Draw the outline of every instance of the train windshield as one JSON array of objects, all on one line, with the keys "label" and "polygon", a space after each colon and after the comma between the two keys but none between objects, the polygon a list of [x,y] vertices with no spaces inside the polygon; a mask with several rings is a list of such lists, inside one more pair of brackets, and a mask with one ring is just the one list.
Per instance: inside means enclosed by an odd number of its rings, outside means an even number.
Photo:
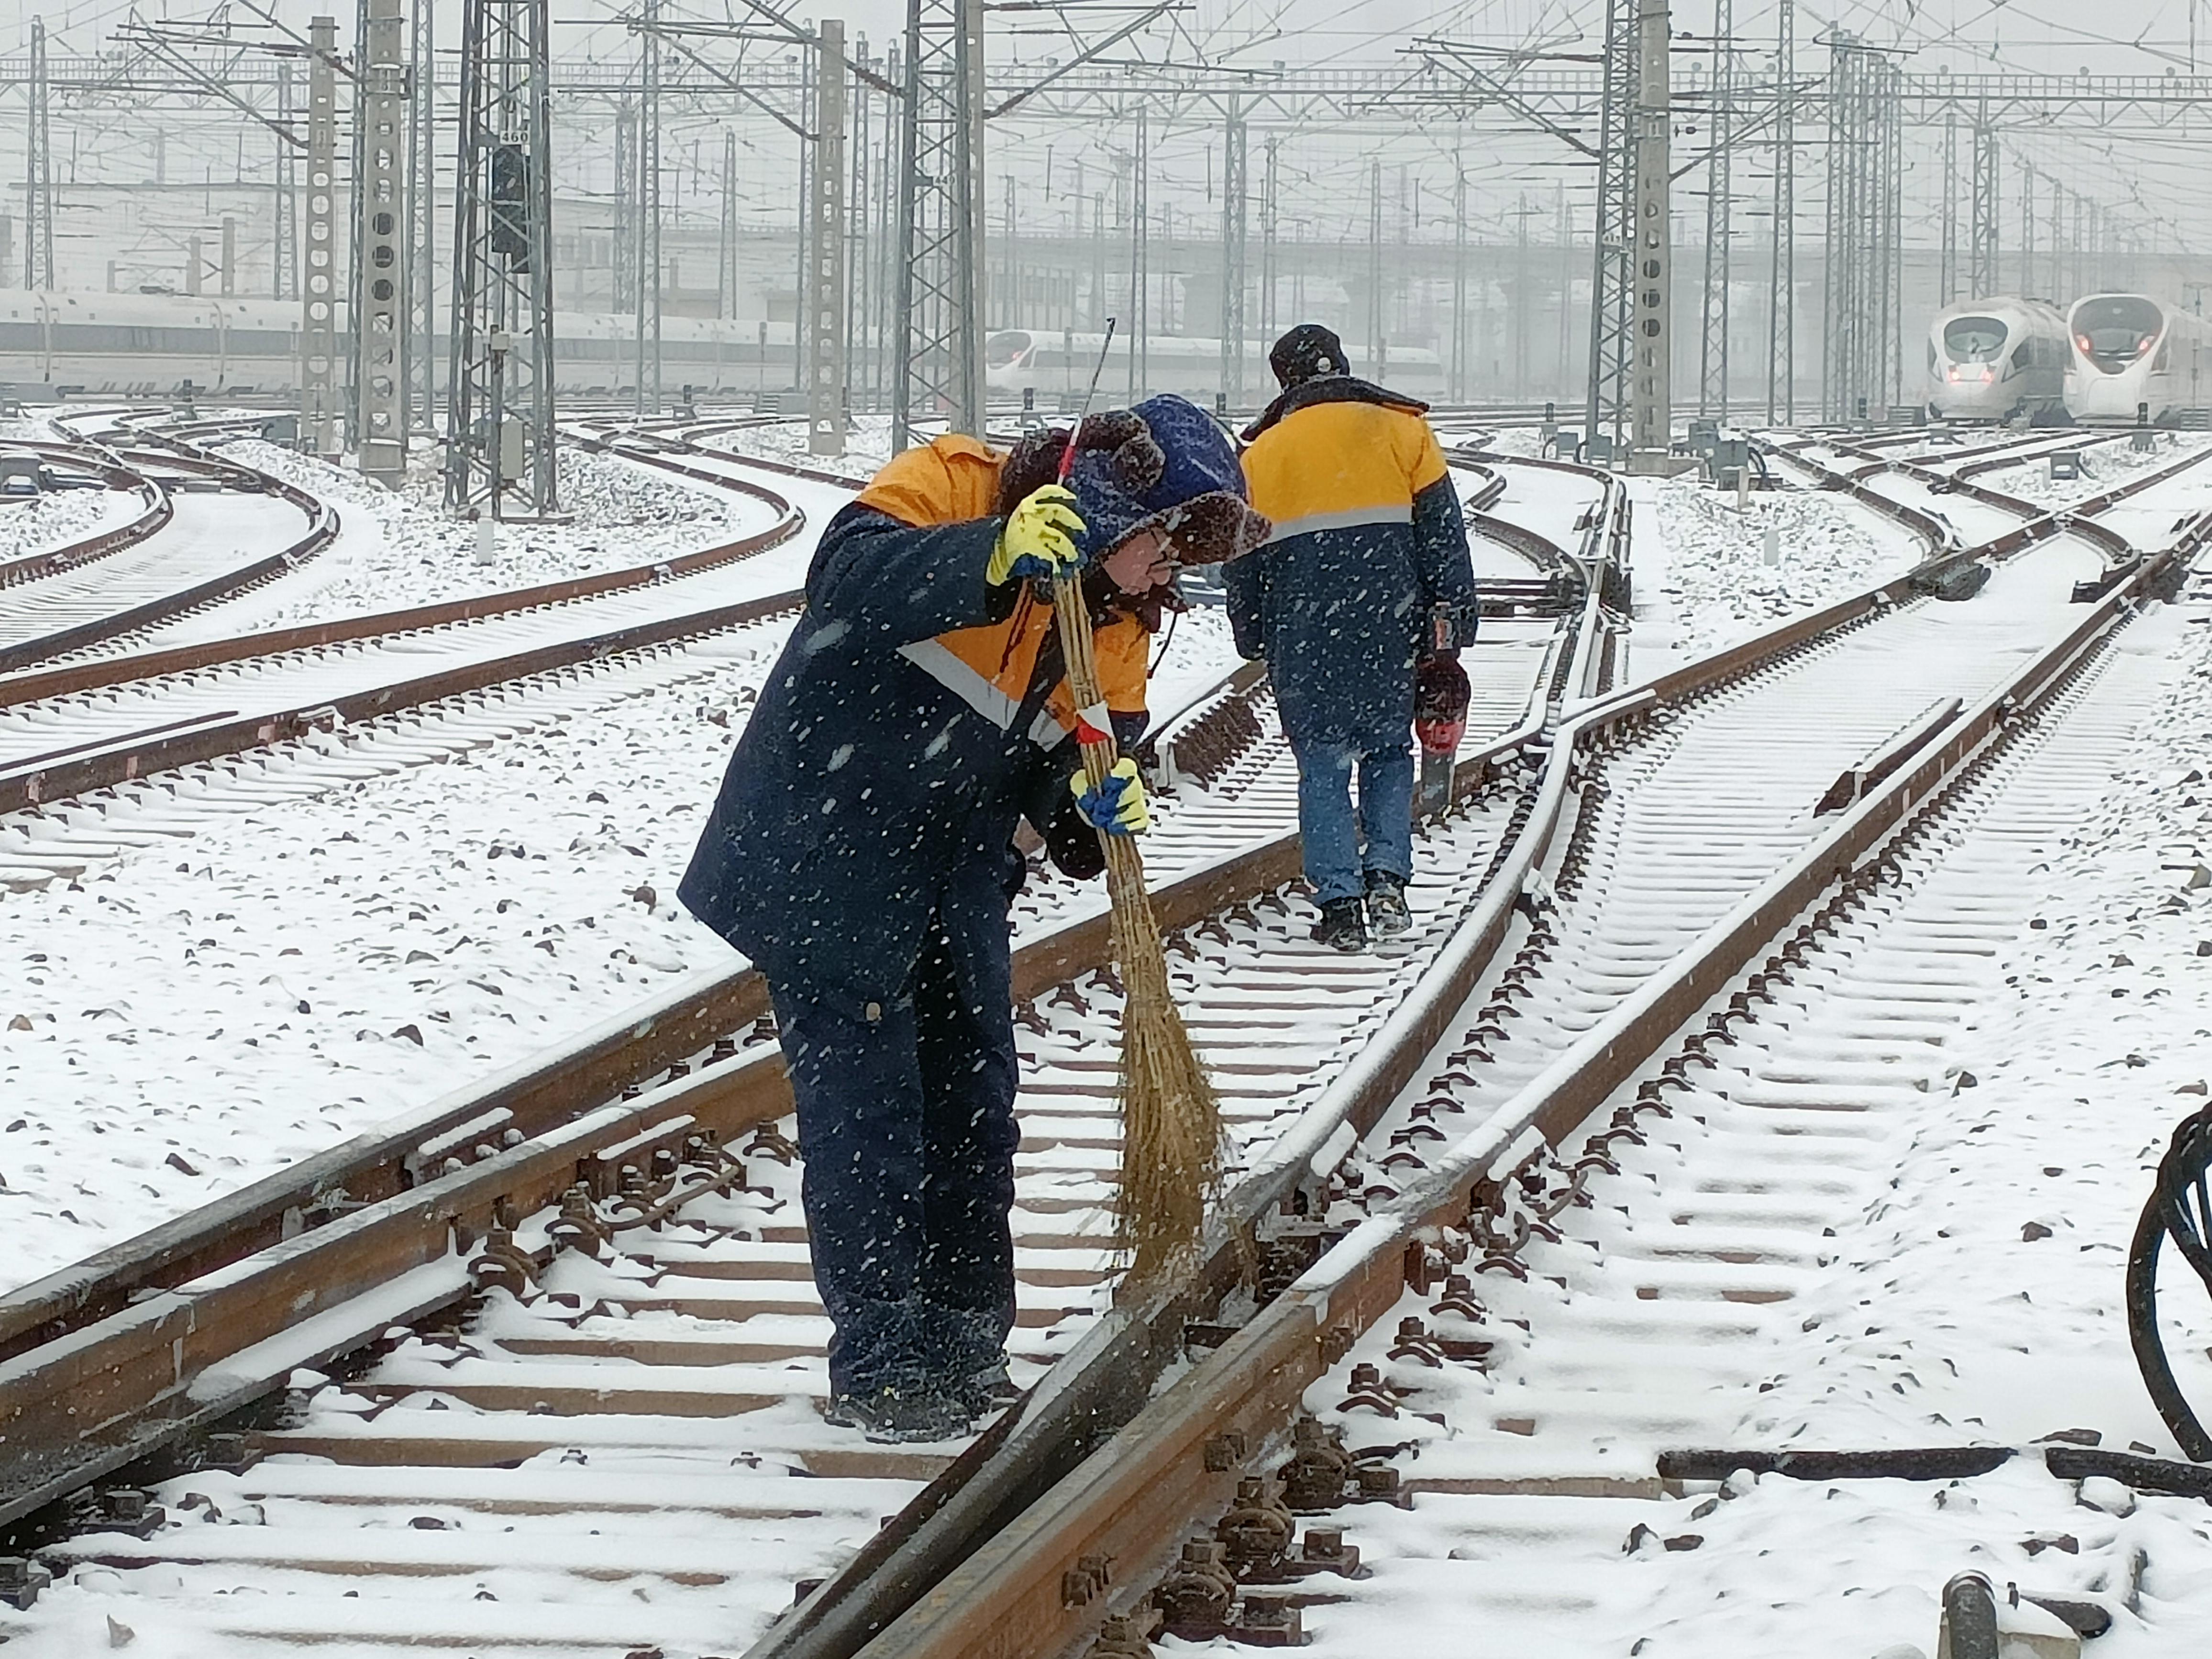
[{"label": "train windshield", "polygon": [[984,348],[987,368],[998,369],[1015,365],[1032,348],[1033,336],[1023,331],[1005,331],[988,336]]},{"label": "train windshield", "polygon": [[2007,325],[1996,319],[1983,315],[1957,318],[1946,325],[1943,335],[1944,349],[1954,362],[1963,363],[1992,363],[2002,355],[2008,336]]},{"label": "train windshield", "polygon": [[2129,295],[2086,300],[2075,307],[2073,315],[2073,333],[2076,348],[2106,374],[2118,374],[2149,352],[2164,329],[2162,309],[2154,301],[2142,296]]}]

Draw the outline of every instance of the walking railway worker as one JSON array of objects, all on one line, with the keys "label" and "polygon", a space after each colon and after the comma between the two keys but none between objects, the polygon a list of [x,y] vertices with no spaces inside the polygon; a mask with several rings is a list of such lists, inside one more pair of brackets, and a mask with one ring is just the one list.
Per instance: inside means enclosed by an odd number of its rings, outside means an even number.
[{"label": "walking railway worker", "polygon": [[1413,725],[1417,674],[1424,664],[1449,662],[1474,635],[1477,597],[1462,508],[1422,403],[1352,376],[1339,337],[1323,326],[1305,323],[1281,337],[1269,358],[1283,392],[1247,432],[1243,465],[1253,507],[1274,523],[1269,544],[1224,573],[1234,642],[1246,659],[1266,659],[1283,726],[1298,767],[1303,866],[1320,910],[1314,939],[1340,951],[1365,949],[1370,935],[1396,936],[1412,925],[1404,894],[1412,872]]},{"label": "walking railway worker", "polygon": [[1066,434],[1035,434],[1009,454],[954,434],[896,456],[826,528],[808,573],[805,608],[742,734],[679,895],[691,913],[750,957],[767,979],[798,1110],[805,1210],[817,1285],[831,1322],[830,1417],[880,1440],[933,1440],[963,1432],[1008,1389],[1003,1348],[1016,1314],[1012,1238],[1017,1066],[1012,1011],[1009,908],[1027,867],[1012,839],[1025,816],[1067,873],[1089,878],[1104,868],[1097,837],[1148,827],[1146,796],[1134,761],[1124,759],[1099,790],[1085,790],[1048,579],[1081,568],[1105,702],[1125,745],[1143,732],[1148,648],[1178,566],[1230,560],[1263,540],[1230,440],[1194,404],[1160,397],[1085,420],[1066,489],[1055,483]]}]

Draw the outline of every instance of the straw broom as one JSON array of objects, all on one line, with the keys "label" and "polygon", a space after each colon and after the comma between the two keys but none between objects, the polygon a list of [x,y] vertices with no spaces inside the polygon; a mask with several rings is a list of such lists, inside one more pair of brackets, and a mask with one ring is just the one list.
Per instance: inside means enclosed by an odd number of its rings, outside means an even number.
[{"label": "straw broom", "polygon": [[[1222,1130],[1218,1098],[1173,1000],[1160,933],[1147,894],[1141,858],[1132,836],[1102,832],[1115,951],[1125,990],[1116,1091],[1122,1115],[1121,1170],[1115,1208],[1115,1247],[1131,1258],[1130,1277],[1140,1281],[1153,1278],[1195,1249],[1211,1200],[1222,1182]],[[1076,578],[1062,575],[1054,580],[1054,605],[1066,655],[1068,682],[1077,708],[1096,718],[1078,717],[1082,765],[1090,787],[1099,787],[1119,757],[1100,694],[1090,616]]]},{"label": "straw broom", "polygon": [[[1130,1261],[1129,1277],[1139,1283],[1154,1279],[1196,1249],[1209,1204],[1222,1187],[1222,1131],[1218,1098],[1173,1000],[1162,940],[1146,889],[1141,858],[1132,836],[1100,831],[1111,910],[1113,946],[1125,991],[1116,1092],[1122,1115],[1121,1167],[1115,1206],[1115,1245]],[[1075,708],[1082,765],[1089,787],[1100,787],[1119,757],[1097,675],[1091,619],[1076,572],[1054,577],[1053,600]],[[1103,347],[1059,467],[1059,482],[1066,486],[1106,356]],[[1108,319],[1105,341],[1109,347],[1115,323]]]}]

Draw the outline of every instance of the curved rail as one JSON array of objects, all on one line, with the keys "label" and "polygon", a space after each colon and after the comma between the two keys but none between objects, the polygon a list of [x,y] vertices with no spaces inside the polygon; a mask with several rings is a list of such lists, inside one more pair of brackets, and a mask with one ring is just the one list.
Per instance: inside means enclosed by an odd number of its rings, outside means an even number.
[{"label": "curved rail", "polygon": [[[637,1114],[582,1109],[711,1046],[737,1064],[714,1068],[683,1089],[688,1118],[732,1134],[780,1117],[789,1100],[773,1054],[739,1057],[727,1034],[742,1030],[766,1009],[756,974],[720,975],[603,1030],[562,1054],[435,1107],[386,1133],[360,1139],[0,1301],[0,1443],[36,1442],[40,1383],[73,1389],[84,1380],[84,1354],[111,1382],[112,1433],[41,1462],[0,1500],[0,1522],[22,1516],[62,1490],[112,1470],[211,1416],[192,1401],[195,1377],[285,1326],[234,1305],[241,1296],[266,1310],[337,1304],[396,1270],[388,1249],[362,1251],[350,1227],[325,1231],[336,1218],[361,1225],[374,1212],[387,1237],[412,1236],[418,1264],[444,1252],[447,1231],[465,1213],[449,1195],[424,1209],[410,1198],[449,1183],[438,1149],[469,1144],[491,1123],[502,1140],[555,1138],[573,1170],[576,1133],[595,1146],[619,1140]],[[1158,897],[1164,927],[1193,926],[1232,903],[1273,890],[1297,870],[1296,836],[1285,832],[1172,883]],[[1100,911],[1024,945],[1017,959],[1017,993],[1033,996],[1108,959],[1109,921]],[[1539,731],[1543,714],[1461,764],[1457,792],[1475,791]],[[148,1372],[179,1317],[204,1334],[188,1358]],[[359,1264],[323,1284],[337,1256]],[[527,1194],[508,1187],[502,1198],[518,1206]]]},{"label": "curved rail", "polygon": [[[221,1248],[181,1223],[160,1251],[129,1247],[99,1274],[64,1276],[0,1304],[24,1350],[0,1369],[0,1432],[75,1444],[76,1467],[40,1470],[49,1495],[113,1470],[231,1403],[277,1389],[291,1367],[348,1350],[397,1321],[466,1296],[471,1281],[450,1240],[508,1237],[527,1207],[556,1200],[584,1170],[674,1147],[704,1127],[723,1137],[772,1122],[787,1106],[772,1051],[741,1048],[742,975],[696,985],[557,1060],[526,1069],[421,1115],[379,1156],[395,1191],[363,1206],[340,1164],[325,1162],[319,1187],[286,1175],[253,1189],[259,1213],[234,1226],[276,1230],[277,1244],[223,1266],[192,1250]],[[1050,1497],[1123,1422],[1148,1433],[1155,1405],[1226,1383],[1271,1387],[1253,1366],[1276,1354],[1251,1334],[1261,1326],[1314,1347],[1287,1363],[1316,1364],[1338,1340],[1333,1323],[1314,1327],[1312,1280],[1286,1302],[1280,1291],[1331,1247],[1312,1196],[1328,1173],[1419,1072],[1471,991],[1493,975],[1522,922],[1543,907],[1536,876],[1589,805],[1576,800],[1592,759],[1683,705],[1786,661],[1812,642],[1909,605],[1915,592],[1902,577],[1644,686],[1607,694],[1610,629],[1600,580],[1590,584],[1571,649],[1559,651],[1541,711],[1460,765],[1459,793],[1504,783],[1513,821],[1487,862],[1470,912],[1355,1061],[1246,1176],[1200,1276],[1103,1316],[1031,1395],[767,1639],[762,1653],[850,1654],[913,1608],[944,1643],[963,1639],[950,1617],[978,1573],[1004,1565],[999,1544],[1030,1537],[1058,1511],[1079,1528],[1097,1515]],[[1194,872],[1161,896],[1164,928],[1217,927],[1223,905],[1273,890],[1295,866],[1295,841],[1286,835]],[[1137,1585],[1141,1554],[1125,1554],[1102,1582],[1078,1555],[1034,1580],[1050,1593],[1018,1641],[1070,1635]],[[1263,1447],[1258,1436],[1237,1444],[1224,1418],[1195,1465],[1144,1471],[1161,1514],[1221,1491],[1223,1474]],[[1025,988],[1052,987],[1104,958],[1104,917],[1093,915],[1025,944],[1018,972]],[[1602,498],[1577,556],[1603,561],[1627,535],[1626,501],[1613,481],[1591,474]],[[87,1436],[63,1403],[74,1388],[95,1389],[109,1436]],[[1157,1402],[1152,1391],[1195,1329],[1206,1357]],[[623,1104],[608,1100],[623,1076],[639,1081],[667,1065],[686,1073]],[[1274,1298],[1249,1319],[1256,1271]],[[1404,1252],[1370,1269],[1376,1295]],[[1917,758],[1877,789],[1919,775]],[[1875,793],[1842,822],[1864,822]],[[1505,975],[1528,971],[1525,945]],[[269,1205],[289,1181],[290,1202]]]},{"label": "curved rail", "polygon": [[[0,674],[13,672],[45,659],[131,633],[218,601],[236,598],[315,557],[337,535],[339,517],[330,505],[276,477],[200,451],[179,440],[139,433],[162,447],[158,454],[128,449],[118,452],[118,465],[155,463],[161,470],[228,493],[270,496],[296,508],[307,520],[306,532],[270,554],[204,574],[152,597],[99,611],[86,619],[0,648]],[[132,525],[79,545],[102,543],[98,557],[109,558],[126,547],[144,545],[176,522],[170,489],[161,489],[159,503]],[[51,566],[46,574],[82,568],[83,557]],[[158,548],[149,547],[148,557],[158,560]]]},{"label": "curved rail", "polygon": [[167,493],[155,481],[123,464],[112,453],[98,447],[20,441],[8,447],[39,454],[42,459],[90,470],[110,490],[134,489],[141,495],[142,511],[132,521],[59,546],[0,562],[0,590],[70,570],[139,543],[167,526],[173,514]]},{"label": "curved rail", "polygon": [[[170,723],[0,765],[0,811],[51,801],[165,769],[298,737],[343,718],[383,714],[507,679],[746,623],[798,602],[790,592],[582,635],[429,675],[410,676],[341,698],[196,722],[181,730]],[[635,590],[741,560],[786,543],[805,526],[805,514],[773,490],[722,478],[720,487],[747,492],[780,514],[775,526],[696,552],[641,566],[452,601],[12,675],[0,680],[0,708],[356,641],[415,634]]]},{"label": "curved rail", "polygon": [[[1425,1292],[1443,1277],[1516,1173],[1564,1142],[1619,1087],[1638,1075],[1705,1006],[1779,943],[1820,895],[1844,883],[1901,829],[1935,807],[2026,719],[2054,698],[2212,529],[2209,516],[2181,548],[2154,554],[2067,633],[1987,690],[1931,744],[1913,757],[1496,1110],[1456,1139],[1437,1138],[1402,1193],[1387,1194],[1312,1263],[1061,1481],[1037,1497],[922,1599],[859,1642],[802,1644],[773,1634],[750,1656],[859,1653],[866,1659],[952,1659],[955,1655],[1046,1656],[1073,1652],[1112,1622],[1115,1651],[1144,1651],[1152,1588],[1171,1571],[1184,1540],[1237,1504],[1265,1506],[1265,1486],[1246,1497],[1247,1479],[1281,1462],[1307,1390],[1398,1305],[1406,1288]],[[1524,888],[1569,841],[1571,763],[1552,769],[1532,817],[1486,900],[1486,918],[1503,932]],[[1660,704],[1647,687],[1579,712],[1556,735],[1558,753],[1592,755]],[[1351,1456],[1321,1445],[1317,1456],[1340,1495],[1357,1470]],[[1519,963],[1534,963],[1546,947],[1540,921],[1527,918]],[[1725,1036],[1733,1011],[1685,1048],[1692,1056]],[[1451,1109],[1449,1066],[1430,1085],[1433,1109]],[[1396,1477],[1385,1468],[1373,1494],[1388,1500]],[[1332,1159],[1316,1158],[1311,1174],[1318,1181]],[[1770,957],[1769,971],[1786,977],[1784,958]]]}]

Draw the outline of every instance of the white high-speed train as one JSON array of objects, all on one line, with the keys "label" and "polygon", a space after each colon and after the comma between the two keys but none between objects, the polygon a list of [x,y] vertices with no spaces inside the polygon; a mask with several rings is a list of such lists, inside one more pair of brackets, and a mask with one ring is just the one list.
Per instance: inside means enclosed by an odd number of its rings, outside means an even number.
[{"label": "white high-speed train", "polygon": [[[1097,363],[1106,336],[1097,332],[1010,329],[994,331],[985,340],[986,380],[990,392],[1000,395],[1033,391],[1041,407],[1064,395],[1079,399]],[[1209,407],[1222,382],[1222,345],[1218,337],[1152,336],[1146,343],[1146,383],[1152,392],[1180,393]],[[1443,395],[1445,373],[1438,353],[1430,349],[1393,347],[1383,365],[1358,365],[1360,374],[1412,397],[1433,401]],[[1267,361],[1267,342],[1246,343],[1242,379],[1248,400],[1264,401],[1276,386]],[[1127,393],[1130,368],[1131,337],[1116,331],[1099,382],[1102,398]]]},{"label": "white high-speed train", "polygon": [[2017,417],[2032,419],[2055,412],[2063,405],[2068,348],[2065,319],[2057,308],[2042,301],[2011,295],[1963,301],[1939,311],[1931,325],[1928,346],[1929,408],[1939,418],[1960,422],[2001,422]]},{"label": "white high-speed train", "polygon": [[2068,322],[2071,347],[2066,380],[2065,404],[2076,422],[2098,425],[2133,425],[2141,418],[2158,423],[2179,409],[2204,407],[2212,398],[2212,331],[2199,316],[2143,295],[2102,294],[2079,299],[2070,307]]},{"label": "white high-speed train", "polygon": [[[298,386],[301,307],[296,301],[171,295],[95,294],[16,289],[0,292],[0,381],[23,396],[38,388],[94,396],[167,394],[187,379],[199,390],[246,396],[295,391]],[[662,319],[662,380],[669,393],[688,382],[702,391],[736,392],[792,386],[795,357],[793,324],[671,317]],[[611,394],[635,385],[634,320],[627,316],[560,311],[554,320],[556,384],[563,394]],[[445,342],[429,342],[443,382]]]}]

